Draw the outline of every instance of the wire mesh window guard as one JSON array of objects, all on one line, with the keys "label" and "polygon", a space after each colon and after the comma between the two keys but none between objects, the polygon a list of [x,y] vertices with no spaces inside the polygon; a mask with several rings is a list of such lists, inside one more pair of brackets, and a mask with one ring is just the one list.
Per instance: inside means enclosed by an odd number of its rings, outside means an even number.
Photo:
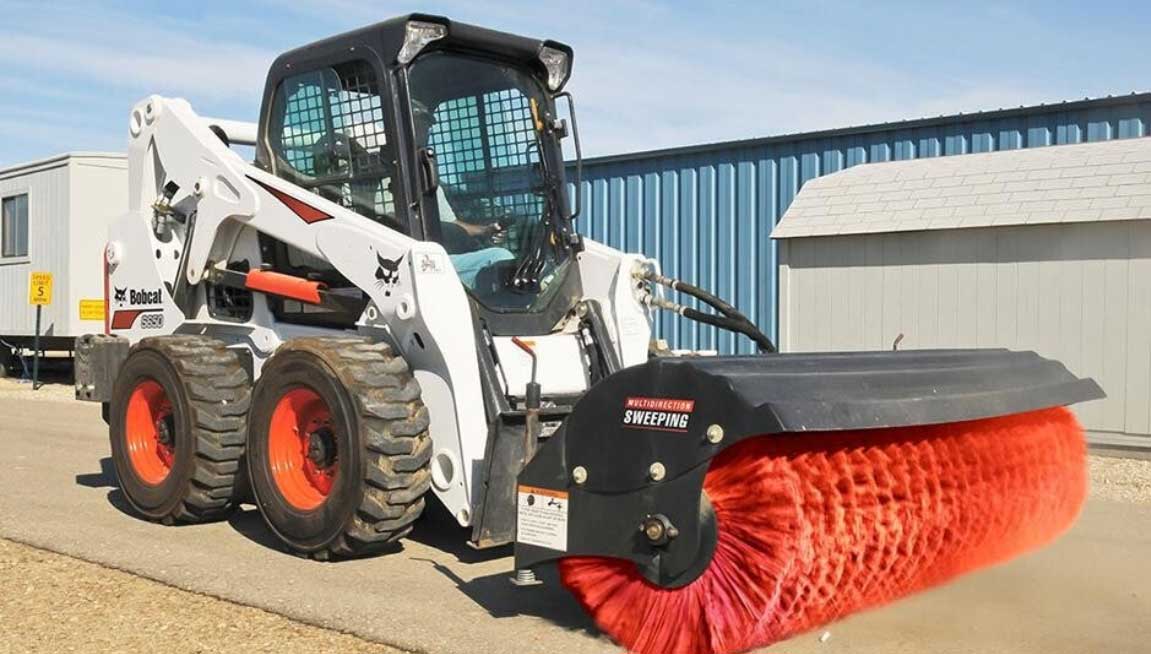
[{"label": "wire mesh window guard", "polygon": [[395,208],[391,188],[393,165],[387,141],[379,82],[373,67],[367,61],[354,61],[290,77],[282,81],[278,94],[277,116],[280,127],[279,135],[273,138],[273,148],[278,156],[290,169],[292,180],[345,207],[378,221],[395,220]]}]

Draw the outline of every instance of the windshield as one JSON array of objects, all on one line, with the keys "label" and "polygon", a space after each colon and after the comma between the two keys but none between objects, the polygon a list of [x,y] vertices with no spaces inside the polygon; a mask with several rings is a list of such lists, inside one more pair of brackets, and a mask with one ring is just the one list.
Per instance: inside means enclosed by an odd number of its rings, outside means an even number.
[{"label": "windshield", "polygon": [[[553,231],[561,171],[551,169],[556,144],[550,129],[538,129],[550,101],[537,80],[522,70],[494,61],[447,53],[430,53],[415,61],[408,78],[417,147],[433,150],[440,184],[435,196],[439,219],[429,234],[446,248],[463,283],[486,307],[496,310],[537,310],[544,307],[566,268],[566,255]],[[515,289],[511,281],[529,269],[538,284]]]}]

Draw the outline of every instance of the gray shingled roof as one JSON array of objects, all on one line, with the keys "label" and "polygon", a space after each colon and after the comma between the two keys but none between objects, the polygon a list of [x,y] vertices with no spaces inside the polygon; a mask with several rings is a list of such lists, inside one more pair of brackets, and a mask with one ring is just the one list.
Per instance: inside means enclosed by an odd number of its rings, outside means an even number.
[{"label": "gray shingled roof", "polygon": [[1050,223],[1151,219],[1151,138],[1132,139],[862,165],[809,181],[772,232],[772,238],[778,238]]}]

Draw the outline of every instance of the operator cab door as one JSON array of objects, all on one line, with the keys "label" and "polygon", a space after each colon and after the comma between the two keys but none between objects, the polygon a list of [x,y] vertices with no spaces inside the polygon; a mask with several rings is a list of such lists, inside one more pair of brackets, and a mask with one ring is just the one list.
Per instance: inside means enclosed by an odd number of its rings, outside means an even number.
[{"label": "operator cab door", "polygon": [[[333,61],[317,60],[307,65],[293,65],[274,85],[270,101],[266,99],[265,132],[258,158],[263,166],[282,178],[400,233],[412,234],[399,167],[387,81],[374,56]],[[260,251],[266,265],[279,272],[323,282],[333,292],[355,297],[366,304],[367,297],[326,262],[263,234]],[[322,326],[350,327],[360,316],[354,311],[337,312],[281,298],[269,297],[270,308],[279,321]]]},{"label": "operator cab door", "polygon": [[[497,58],[448,50],[421,54],[404,73],[411,119],[411,131],[418,164],[420,212],[426,236],[444,246],[461,281],[475,302],[481,317],[495,334],[539,335],[550,333],[579,298],[579,280],[568,246],[557,237],[556,221],[561,221],[565,199],[562,164],[554,134],[544,129],[544,118],[552,109],[552,99],[529,67]],[[524,270],[532,270],[536,284],[518,288],[512,279]]]}]

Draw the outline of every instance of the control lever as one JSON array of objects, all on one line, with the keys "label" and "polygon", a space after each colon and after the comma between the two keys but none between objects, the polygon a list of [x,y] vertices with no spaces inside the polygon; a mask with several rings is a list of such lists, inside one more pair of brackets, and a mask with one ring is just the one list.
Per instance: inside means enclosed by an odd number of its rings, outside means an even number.
[{"label": "control lever", "polygon": [[541,387],[537,380],[538,358],[532,345],[518,337],[513,337],[512,342],[531,357],[531,374],[525,390],[525,422],[524,465],[533,458],[540,435],[541,429],[539,416],[541,403]]}]

